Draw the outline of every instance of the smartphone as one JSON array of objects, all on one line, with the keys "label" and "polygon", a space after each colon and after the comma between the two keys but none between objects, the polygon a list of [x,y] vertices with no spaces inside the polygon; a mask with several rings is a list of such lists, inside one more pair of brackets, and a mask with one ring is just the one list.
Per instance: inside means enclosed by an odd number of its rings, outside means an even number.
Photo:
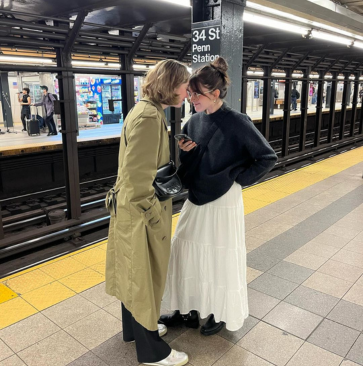
[{"label": "smartphone", "polygon": [[177,134],[173,137],[178,141],[184,140],[184,142],[191,141],[193,140],[187,135],[185,134]]}]

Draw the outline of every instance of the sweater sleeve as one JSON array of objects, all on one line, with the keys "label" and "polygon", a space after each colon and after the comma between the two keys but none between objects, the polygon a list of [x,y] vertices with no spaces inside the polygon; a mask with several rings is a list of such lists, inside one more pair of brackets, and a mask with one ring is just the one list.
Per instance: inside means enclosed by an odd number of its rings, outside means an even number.
[{"label": "sweater sleeve", "polygon": [[243,186],[250,185],[254,183],[260,179],[272,169],[277,161],[277,157],[274,151],[263,136],[254,125],[249,117],[244,118],[244,124],[241,132],[243,135],[244,145],[251,159],[252,163],[237,176],[236,182]]}]

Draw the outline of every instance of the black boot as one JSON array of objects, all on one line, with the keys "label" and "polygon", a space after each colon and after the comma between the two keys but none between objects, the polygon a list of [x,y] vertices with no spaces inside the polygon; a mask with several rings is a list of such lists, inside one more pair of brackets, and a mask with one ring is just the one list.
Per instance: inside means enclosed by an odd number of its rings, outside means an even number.
[{"label": "black boot", "polygon": [[191,311],[187,314],[189,315],[184,316],[185,322],[186,327],[191,328],[197,329],[199,326],[199,319],[198,312],[194,310]]},{"label": "black boot", "polygon": [[221,330],[222,330],[225,324],[224,322],[215,323],[215,319],[213,314],[211,314],[208,319],[206,323],[202,326],[200,331],[202,335],[207,336],[213,335],[217,333]]},{"label": "black boot", "polygon": [[180,325],[182,324],[184,320],[182,315],[180,313],[178,309],[171,314],[163,315],[160,316],[158,323],[166,325],[167,327],[171,327],[175,326]]}]

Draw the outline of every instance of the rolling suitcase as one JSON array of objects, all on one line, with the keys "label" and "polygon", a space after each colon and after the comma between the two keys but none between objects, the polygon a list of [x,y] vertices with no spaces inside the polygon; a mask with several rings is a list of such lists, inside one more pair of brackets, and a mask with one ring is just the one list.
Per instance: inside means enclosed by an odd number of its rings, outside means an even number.
[{"label": "rolling suitcase", "polygon": [[40,124],[38,119],[37,118],[38,111],[36,111],[36,114],[32,115],[31,114],[31,119],[27,120],[27,127],[28,135],[31,136],[36,135],[40,135]]}]

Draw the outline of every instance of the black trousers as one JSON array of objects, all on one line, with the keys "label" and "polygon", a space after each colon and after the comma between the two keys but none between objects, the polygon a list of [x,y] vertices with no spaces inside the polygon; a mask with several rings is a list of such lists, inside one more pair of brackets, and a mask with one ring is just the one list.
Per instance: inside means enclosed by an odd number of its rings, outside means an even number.
[{"label": "black trousers", "polygon": [[46,125],[48,126],[49,132],[50,133],[57,133],[57,131],[54,120],[53,115],[53,113],[50,114],[52,115],[46,116],[45,121]]},{"label": "black trousers", "polygon": [[31,118],[31,114],[29,110],[29,113],[28,111],[24,111],[24,113],[22,110],[21,116],[21,120],[23,125],[23,129],[26,130],[27,130],[26,122],[25,118],[29,119]]},{"label": "black trousers", "polygon": [[148,363],[157,362],[162,360],[169,356],[171,349],[167,343],[160,338],[158,331],[149,331],[137,322],[129,311],[122,305],[123,338],[125,342],[135,341],[137,354],[138,362],[142,363],[144,362]]}]

